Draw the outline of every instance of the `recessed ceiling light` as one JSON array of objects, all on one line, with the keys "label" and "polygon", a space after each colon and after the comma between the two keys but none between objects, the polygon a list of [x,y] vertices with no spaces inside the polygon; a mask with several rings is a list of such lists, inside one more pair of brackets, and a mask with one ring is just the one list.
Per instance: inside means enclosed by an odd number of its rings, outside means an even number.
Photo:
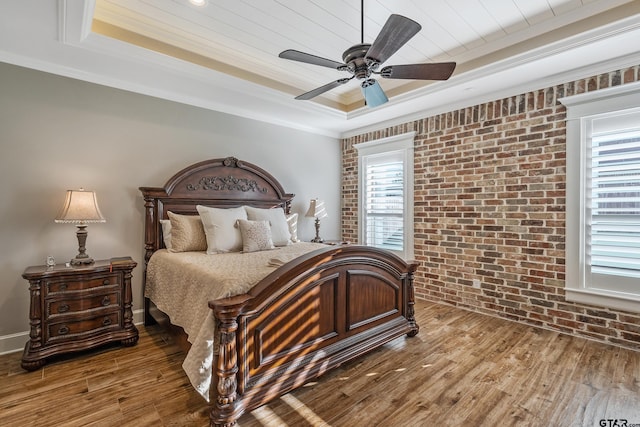
[{"label": "recessed ceiling light", "polygon": [[189,0],[190,3],[196,6],[204,6],[206,4],[206,0]]}]

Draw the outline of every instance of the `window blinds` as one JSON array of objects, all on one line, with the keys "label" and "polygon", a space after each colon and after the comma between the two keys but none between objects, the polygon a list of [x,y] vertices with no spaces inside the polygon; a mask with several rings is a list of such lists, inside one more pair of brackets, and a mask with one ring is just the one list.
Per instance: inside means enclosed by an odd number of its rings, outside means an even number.
[{"label": "window blinds", "polygon": [[365,237],[367,245],[393,250],[402,251],[404,238],[404,169],[402,153],[390,153],[385,155],[373,156],[367,156],[365,171]]},{"label": "window blinds", "polygon": [[595,273],[619,275],[631,277],[640,277],[640,130],[593,136],[591,141],[590,194],[589,210],[590,219],[588,231],[590,235],[590,257],[591,271]]}]

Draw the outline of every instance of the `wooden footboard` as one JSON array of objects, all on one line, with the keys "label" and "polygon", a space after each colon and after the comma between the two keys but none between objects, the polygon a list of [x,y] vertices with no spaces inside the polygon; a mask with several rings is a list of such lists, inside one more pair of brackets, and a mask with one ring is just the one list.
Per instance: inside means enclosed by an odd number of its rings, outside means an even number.
[{"label": "wooden footboard", "polygon": [[408,263],[388,252],[364,246],[339,246],[316,251],[280,267],[264,279],[247,294],[208,302],[217,319],[220,343],[215,374],[217,378],[217,394],[210,416],[212,426],[232,426],[242,414],[268,402],[343,363],[368,352],[404,334],[414,336],[418,331],[414,313],[413,275],[417,267],[415,262]]}]

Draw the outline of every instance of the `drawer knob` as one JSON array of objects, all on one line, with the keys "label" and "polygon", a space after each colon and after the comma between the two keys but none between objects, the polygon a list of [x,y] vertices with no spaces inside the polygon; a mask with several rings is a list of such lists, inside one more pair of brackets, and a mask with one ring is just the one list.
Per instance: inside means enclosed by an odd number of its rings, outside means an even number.
[{"label": "drawer knob", "polygon": [[68,288],[67,284],[64,284],[64,283],[60,285],[60,291],[64,291],[67,290],[67,286]]},{"label": "drawer knob", "polygon": [[63,304],[58,307],[58,313],[64,313],[68,311],[69,311],[70,307],[68,304]]},{"label": "drawer knob", "polygon": [[102,322],[103,326],[107,326],[111,324],[112,322],[110,318],[109,317],[105,317]]},{"label": "drawer knob", "polygon": [[103,281],[103,285],[109,285],[110,282],[109,279],[104,279]]},{"label": "drawer knob", "polygon": [[65,324],[58,329],[58,334],[60,335],[64,335],[68,333],[69,333],[70,330],[69,329]]},{"label": "drawer knob", "polygon": [[105,306],[111,305],[110,304],[111,302],[109,297],[107,296],[105,296],[102,301],[102,305]]}]

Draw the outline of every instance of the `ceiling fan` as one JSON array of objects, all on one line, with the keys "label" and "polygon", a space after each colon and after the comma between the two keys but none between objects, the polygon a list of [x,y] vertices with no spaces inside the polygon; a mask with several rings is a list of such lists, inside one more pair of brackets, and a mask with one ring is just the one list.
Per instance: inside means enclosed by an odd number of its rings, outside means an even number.
[{"label": "ceiling fan", "polygon": [[390,16],[375,40],[372,44],[364,43],[364,0],[361,0],[361,43],[352,46],[345,51],[342,56],[344,63],[339,62],[291,49],[279,53],[280,58],[326,67],[349,72],[351,77],[342,78],[297,96],[296,100],[308,100],[348,82],[354,78],[362,81],[361,86],[366,105],[371,108],[387,103],[388,99],[382,88],[372,75],[379,75],[383,78],[425,80],[447,80],[455,70],[456,62],[450,62],[419,64],[397,65],[386,66],[377,72],[378,67],[396,52],[416,34],[421,30],[421,25],[410,19],[400,15],[394,14]]}]

